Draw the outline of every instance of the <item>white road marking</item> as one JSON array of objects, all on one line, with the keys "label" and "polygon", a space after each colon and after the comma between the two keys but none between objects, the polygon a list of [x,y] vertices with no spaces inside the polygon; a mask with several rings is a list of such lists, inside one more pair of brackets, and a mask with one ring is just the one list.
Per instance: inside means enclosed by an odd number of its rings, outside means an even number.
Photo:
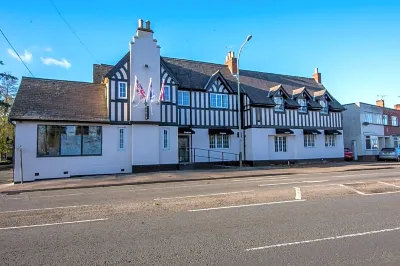
[{"label": "white road marking", "polygon": [[30,209],[16,210],[4,211],[0,211],[0,214],[7,213],[12,213],[25,212],[38,211],[47,210],[60,209],[77,208],[81,207],[85,207],[94,206],[92,205],[76,205],[72,206],[56,207],[48,208],[44,208]]},{"label": "white road marking", "polygon": [[362,195],[366,195],[366,193],[359,191],[351,187],[345,186],[347,185],[339,184],[339,186],[340,186],[347,189],[357,193],[357,194]]},{"label": "white road marking", "polygon": [[378,181],[378,183],[390,186],[398,188],[400,188],[400,186],[393,184],[381,181]]},{"label": "white road marking", "polygon": [[392,194],[400,193],[400,189],[399,191],[390,191],[386,192],[372,193],[364,194],[367,196],[379,195]]},{"label": "white road marking", "polygon": [[261,187],[267,186],[271,186],[286,185],[293,184],[310,183],[316,183],[327,182],[330,180],[318,180],[316,181],[309,180],[305,181],[292,182],[282,183],[275,183],[265,184],[257,185]]},{"label": "white road marking", "polygon": [[301,191],[299,187],[295,187],[295,191],[296,195],[295,193],[295,199],[297,200],[301,200]]},{"label": "white road marking", "polygon": [[22,226],[6,227],[0,228],[0,230],[4,230],[19,229],[26,228],[41,227],[59,225],[69,224],[84,223],[90,222],[103,221],[108,220],[108,218],[98,218],[100,219],[82,220],[66,222],[53,223],[43,224],[39,224]]},{"label": "white road marking", "polygon": [[253,248],[246,249],[246,251],[250,251],[266,249],[273,248],[290,246],[309,243],[325,241],[330,240],[344,239],[345,238],[356,237],[375,234],[389,232],[400,230],[400,226],[395,228],[385,229],[381,230],[371,231],[352,234],[343,235],[328,237],[318,239],[308,240],[293,242],[278,244],[272,245]]},{"label": "white road marking", "polygon": [[361,184],[365,184],[365,182],[361,181],[357,181],[359,182],[346,183],[343,185],[352,185]]},{"label": "white road marking", "polygon": [[215,196],[220,195],[227,195],[231,194],[246,193],[253,192],[253,190],[248,190],[250,191],[243,191],[227,192],[223,193],[205,194],[197,195],[187,196],[173,197],[161,198],[157,198],[153,200],[161,200],[178,199],[190,198],[201,197]]},{"label": "white road marking", "polygon": [[377,175],[379,174],[377,173],[368,173],[364,174],[359,174],[345,175],[331,176],[334,177],[351,177],[362,176]]},{"label": "white road marking", "polygon": [[230,180],[233,182],[245,182],[250,181],[267,180],[278,180],[291,178],[292,180],[293,178],[287,176],[283,176],[281,177],[270,177],[268,178],[264,177],[252,178],[242,179],[238,179]]},{"label": "white road marking", "polygon": [[333,186],[337,186],[340,184],[335,183],[333,184],[325,184],[309,185],[303,185],[297,187],[305,188],[318,187]]},{"label": "white road marking", "polygon": [[270,205],[286,203],[303,202],[306,200],[292,200],[290,201],[282,201],[276,202],[258,203],[252,204],[240,205],[228,206],[211,208],[199,209],[188,210],[189,212],[193,212],[206,211],[213,210],[228,209],[233,208],[250,207],[257,206]]}]

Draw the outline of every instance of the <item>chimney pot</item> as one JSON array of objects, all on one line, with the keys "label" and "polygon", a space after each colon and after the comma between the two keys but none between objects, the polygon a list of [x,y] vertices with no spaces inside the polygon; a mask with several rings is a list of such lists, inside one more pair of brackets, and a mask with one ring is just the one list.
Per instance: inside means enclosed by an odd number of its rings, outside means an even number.
[{"label": "chimney pot", "polygon": [[385,103],[383,99],[380,99],[376,101],[376,105],[379,107],[385,107]]},{"label": "chimney pot", "polygon": [[394,107],[395,110],[400,110],[400,104],[396,104]]},{"label": "chimney pot", "polygon": [[150,26],[150,22],[148,19],[146,22],[146,29],[150,30],[151,29]]},{"label": "chimney pot", "polygon": [[138,21],[138,28],[141,29],[143,28],[143,21],[144,20],[140,19]]},{"label": "chimney pot", "polygon": [[315,73],[314,71],[313,77],[317,83],[321,84],[321,73],[319,73],[318,68],[315,68]]}]

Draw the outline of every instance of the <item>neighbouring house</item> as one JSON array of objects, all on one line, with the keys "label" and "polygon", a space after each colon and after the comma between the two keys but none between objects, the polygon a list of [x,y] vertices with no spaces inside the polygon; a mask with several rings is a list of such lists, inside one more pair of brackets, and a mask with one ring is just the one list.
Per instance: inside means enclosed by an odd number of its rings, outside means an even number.
[{"label": "neighbouring house", "polygon": [[376,105],[373,105],[359,102],[343,105],[347,110],[343,113],[344,119],[343,125],[344,129],[344,143],[346,148],[351,148],[357,155],[359,159],[368,161],[372,160],[376,160],[377,156],[382,148],[400,148],[400,129],[399,125],[400,111],[400,105],[395,105],[393,109],[385,107],[385,103],[384,100],[377,100]]},{"label": "neighbouring house", "polygon": [[[129,52],[115,65],[93,65],[93,83],[23,77],[10,116],[16,124],[15,146],[17,155],[22,150],[22,174],[25,181],[31,180],[82,175],[123,173],[179,169],[185,166],[224,163],[237,163],[239,159],[239,122],[243,127],[244,162],[251,165],[263,165],[276,162],[292,162],[302,160],[343,159],[342,117],[343,107],[321,83],[321,73],[316,69],[312,77],[300,77],[245,70],[240,70],[241,89],[240,106],[242,111],[238,113],[237,84],[237,57],[230,51],[224,64],[201,62],[160,56],[160,47],[154,38],[150,23],[139,20],[139,27],[129,46]],[[141,97],[147,90],[151,78],[156,101],[145,104]],[[15,157],[15,183],[21,179],[20,155]],[[158,101],[162,84],[164,88],[163,99]]]}]

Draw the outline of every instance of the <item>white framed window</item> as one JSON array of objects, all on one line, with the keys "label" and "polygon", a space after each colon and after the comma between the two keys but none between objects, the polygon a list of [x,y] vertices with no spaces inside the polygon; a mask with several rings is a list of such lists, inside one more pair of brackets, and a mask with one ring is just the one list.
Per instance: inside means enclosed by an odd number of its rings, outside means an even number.
[{"label": "white framed window", "polygon": [[170,146],[169,145],[170,142],[169,137],[170,139],[169,129],[163,129],[162,132],[162,149],[164,150],[168,150]]},{"label": "white framed window", "polygon": [[387,115],[383,115],[383,125],[388,125],[388,116]]},{"label": "white framed window", "polygon": [[125,151],[126,145],[126,128],[118,128],[118,151]]},{"label": "white framed window", "polygon": [[190,106],[190,96],[189,91],[178,91],[178,105],[183,106]]},{"label": "white framed window", "polygon": [[299,112],[304,113],[308,112],[307,111],[307,100],[305,99],[299,99],[297,100],[299,105],[300,105]]},{"label": "white framed window", "polygon": [[320,103],[321,107],[322,105],[321,113],[326,114],[328,114],[328,105],[326,101],[321,100]]},{"label": "white framed window", "polygon": [[336,145],[336,135],[325,135],[325,147],[335,147]]},{"label": "white framed window", "polygon": [[211,93],[210,96],[210,107],[215,108],[228,108],[228,95],[224,94],[219,94]]},{"label": "white framed window", "polygon": [[304,135],[304,147],[315,147],[315,143],[316,135],[308,134],[306,135]]},{"label": "white framed window", "polygon": [[381,114],[375,114],[375,119],[374,119],[376,124],[383,124],[383,118]]},{"label": "white framed window", "polygon": [[229,149],[230,145],[230,135],[209,135],[210,150],[211,149]]},{"label": "white framed window", "polygon": [[274,137],[275,147],[275,152],[287,152],[287,141],[286,136],[276,136]]},{"label": "white framed window", "polygon": [[283,112],[284,110],[284,99],[281,97],[274,97],[274,99],[275,105],[276,103],[274,110],[275,108],[275,111]]},{"label": "white framed window", "polygon": [[394,148],[400,148],[400,137],[394,137]]},{"label": "white framed window", "polygon": [[169,85],[164,85],[164,101],[168,102],[171,101],[171,90]]},{"label": "white framed window", "polygon": [[118,97],[122,99],[126,99],[127,97],[127,82],[118,82]]},{"label": "white framed window", "polygon": [[392,124],[392,126],[398,126],[399,125],[398,122],[398,118],[396,116],[392,116],[391,118]]},{"label": "white framed window", "polygon": [[365,144],[366,150],[378,150],[379,148],[379,140],[377,136],[366,136],[365,139]]}]

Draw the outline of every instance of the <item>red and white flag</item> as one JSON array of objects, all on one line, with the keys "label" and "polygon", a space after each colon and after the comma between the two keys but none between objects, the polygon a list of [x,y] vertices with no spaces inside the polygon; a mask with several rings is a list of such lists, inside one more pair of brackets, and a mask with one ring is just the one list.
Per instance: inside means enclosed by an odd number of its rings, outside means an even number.
[{"label": "red and white flag", "polygon": [[162,85],[160,91],[159,100],[158,102],[164,101],[165,99],[164,91],[165,87],[164,89],[164,84],[165,80],[163,79],[162,81]]}]

